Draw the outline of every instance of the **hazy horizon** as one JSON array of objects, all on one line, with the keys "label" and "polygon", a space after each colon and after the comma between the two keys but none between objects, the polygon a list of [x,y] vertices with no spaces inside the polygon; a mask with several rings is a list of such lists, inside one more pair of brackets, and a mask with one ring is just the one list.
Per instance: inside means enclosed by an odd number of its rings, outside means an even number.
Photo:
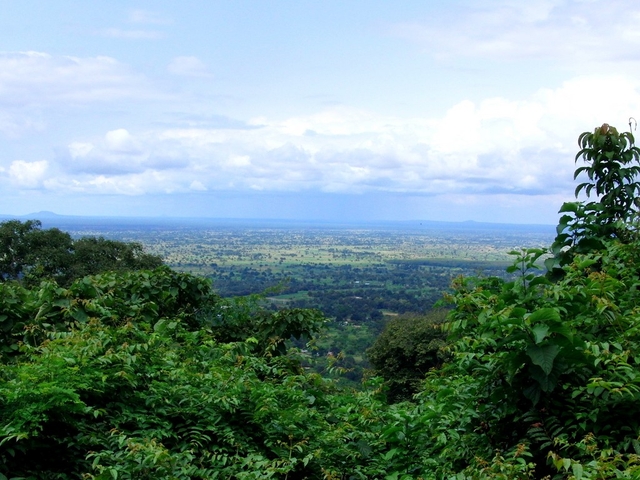
[{"label": "hazy horizon", "polygon": [[89,225],[110,227],[123,226],[137,226],[144,227],[148,225],[212,227],[236,225],[245,228],[275,226],[282,227],[286,226],[297,227],[311,226],[345,228],[370,228],[413,229],[417,230],[438,228],[456,230],[462,229],[469,230],[498,229],[555,231],[555,224],[481,222],[473,220],[459,221],[434,220],[417,218],[409,220],[329,220],[306,218],[292,218],[288,219],[276,218],[224,217],[183,216],[177,217],[163,215],[149,216],[123,215],[119,216],[109,215],[100,216],[94,215],[64,215],[49,211],[42,211],[19,215],[11,215],[0,212],[0,221],[13,220],[40,220],[44,228],[58,227],[62,228],[80,225]]}]

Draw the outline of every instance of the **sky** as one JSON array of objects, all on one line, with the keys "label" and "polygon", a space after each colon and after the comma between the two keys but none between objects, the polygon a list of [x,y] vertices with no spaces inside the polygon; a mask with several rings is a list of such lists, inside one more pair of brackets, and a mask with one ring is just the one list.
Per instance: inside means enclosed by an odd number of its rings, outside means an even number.
[{"label": "sky", "polygon": [[573,199],[577,136],[606,122],[626,132],[630,117],[640,118],[640,3],[635,0],[405,0],[398,2],[375,0],[182,0],[36,1],[4,2],[0,23],[0,214],[21,215],[42,211],[71,215],[298,219],[334,221],[429,220],[556,224],[561,203]]}]

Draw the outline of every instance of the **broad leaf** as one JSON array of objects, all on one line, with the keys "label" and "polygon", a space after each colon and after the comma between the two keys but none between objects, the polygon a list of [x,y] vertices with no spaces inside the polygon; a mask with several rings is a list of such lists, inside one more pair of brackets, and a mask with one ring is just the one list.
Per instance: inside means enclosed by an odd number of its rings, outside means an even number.
[{"label": "broad leaf", "polygon": [[544,392],[551,392],[556,387],[557,383],[557,379],[555,375],[551,375],[544,373],[539,366],[534,365],[529,368],[531,376],[539,385],[540,389]]},{"label": "broad leaf", "polygon": [[561,323],[560,323],[553,325],[549,326],[549,333],[558,333],[558,334],[563,336],[571,341],[573,338],[573,332],[569,326],[565,324]]},{"label": "broad leaf", "polygon": [[580,207],[579,202],[565,202],[561,207],[558,213],[571,212],[576,213],[578,212]]},{"label": "broad leaf", "polygon": [[535,343],[538,344],[542,342],[548,335],[549,331],[549,326],[548,326],[544,324],[538,324],[531,329],[531,332],[533,335]]},{"label": "broad leaf", "polygon": [[531,323],[546,322],[550,321],[555,322],[560,322],[561,320],[560,316],[557,310],[553,308],[542,308],[532,313],[528,318],[529,322]]},{"label": "broad leaf", "polygon": [[553,364],[556,357],[561,350],[561,346],[550,344],[552,345],[531,345],[527,350],[527,354],[531,359],[534,364],[541,367],[545,374],[550,374],[553,368]]}]

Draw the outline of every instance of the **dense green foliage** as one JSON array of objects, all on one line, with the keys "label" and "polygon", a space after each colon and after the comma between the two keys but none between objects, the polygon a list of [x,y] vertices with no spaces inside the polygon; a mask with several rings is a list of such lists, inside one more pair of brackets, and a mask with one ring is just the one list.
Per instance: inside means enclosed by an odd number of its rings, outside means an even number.
[{"label": "dense green foliage", "polygon": [[39,478],[78,478],[93,471],[97,478],[110,478],[117,470],[126,478],[216,478],[223,478],[246,469],[226,457],[241,458],[257,469],[269,465],[276,471],[287,471],[288,466],[270,462],[269,452],[295,447],[288,433],[292,427],[263,424],[271,433],[273,445],[265,441],[270,435],[260,431],[261,419],[280,413],[289,402],[296,408],[296,416],[285,421],[303,422],[302,415],[313,402],[314,389],[324,390],[321,378],[303,376],[298,363],[283,355],[283,338],[312,334],[321,325],[321,318],[312,311],[286,310],[274,313],[260,311],[253,304],[229,305],[212,293],[206,280],[174,272],[165,267],[152,272],[110,273],[75,281],[68,290],[47,282],[30,291],[14,283],[3,284],[2,299],[20,299],[3,305],[5,363],[0,374],[1,474]]},{"label": "dense green foliage", "polygon": [[640,182],[636,179],[640,171],[640,149],[634,145],[634,138],[630,132],[620,133],[613,127],[605,124],[591,132],[584,132],[579,138],[580,150],[576,156],[576,162],[581,159],[587,164],[576,169],[574,178],[586,173],[588,180],[579,184],[575,189],[576,198],[583,190],[589,198],[594,190],[598,197],[597,201],[564,203],[559,212],[564,214],[560,219],[557,229],[557,236],[552,246],[554,259],[547,262],[548,269],[569,263],[573,254],[589,252],[603,247],[603,240],[615,238],[624,243],[638,239],[630,234],[636,229],[632,226],[636,220],[640,191]]},{"label": "dense green foliage", "polygon": [[435,310],[427,314],[408,314],[394,318],[387,323],[385,328],[365,354],[378,374],[385,379],[389,401],[394,402],[402,400],[409,400],[419,391],[426,374],[433,368],[439,368],[445,359],[444,350],[446,335],[441,327],[446,317],[446,310]]},{"label": "dense green foliage", "polygon": [[111,272],[78,280],[68,288],[63,288],[51,281],[43,281],[38,288],[28,289],[17,283],[9,282],[0,284],[0,337],[2,341],[0,353],[6,356],[16,356],[20,345],[35,347],[52,335],[69,330],[94,318],[106,325],[115,325],[132,321],[154,322],[163,317],[174,318],[194,327],[200,324],[199,309],[217,298],[211,291],[207,282],[192,276],[176,273],[164,266],[154,271],[143,271],[119,273]]},{"label": "dense green foliage", "polygon": [[[573,262],[564,269],[564,278],[556,283],[550,283],[541,276],[507,283],[493,279],[478,280],[461,279],[453,299],[456,307],[450,317],[450,329],[456,341],[451,348],[456,360],[436,374],[452,378],[469,376],[468,387],[475,389],[466,408],[473,415],[454,429],[467,431],[473,439],[475,454],[515,450],[521,444],[536,466],[536,477],[555,472],[552,461],[565,458],[578,469],[594,472],[637,463],[640,410],[640,334],[638,313],[640,252],[638,246],[607,242],[604,249],[594,253],[575,255]],[[525,257],[537,256],[539,252],[526,251]]]},{"label": "dense green foliage", "polygon": [[[322,325],[322,317],[315,311],[288,309],[269,313],[255,298],[221,300],[205,280],[164,268],[148,271],[106,273],[76,280],[67,289],[47,280],[30,290],[13,281],[1,285],[0,325],[3,354],[0,369],[0,477],[44,479],[386,479],[601,479],[640,478],[640,244],[633,214],[621,214],[615,201],[600,192],[594,211],[609,212],[583,221],[598,223],[576,231],[566,219],[560,220],[559,233],[568,227],[575,240],[558,250],[528,249],[513,252],[512,280],[496,277],[458,277],[448,298],[453,307],[442,324],[448,335],[447,344],[428,345],[427,339],[442,340],[434,326],[443,319],[413,325],[429,332],[419,341],[408,334],[410,323],[396,322],[386,331],[386,351],[438,359],[410,401],[388,404],[383,378],[371,378],[360,392],[339,389],[334,381],[303,370],[298,349],[288,348],[288,337],[310,338]],[[593,144],[595,159],[615,141],[617,132],[607,128],[604,142]],[[541,261],[562,274],[541,275]],[[616,177],[601,192],[616,188]],[[603,174],[595,172],[591,180],[597,184]],[[405,341],[405,352],[394,349]]]},{"label": "dense green foliage", "polygon": [[551,257],[544,262],[552,271],[548,278],[532,273],[545,250],[529,249],[514,253],[517,257],[511,270],[520,274],[510,283],[496,278],[458,280],[452,298],[455,308],[449,316],[453,361],[436,374],[451,378],[469,376],[469,386],[473,388],[472,405],[467,405],[470,416],[454,429],[468,431],[474,423],[473,448],[477,457],[484,448],[486,459],[494,450],[526,452],[537,476],[572,471],[574,478],[631,478],[639,475],[640,433],[640,292],[640,246],[634,222],[633,197],[636,193],[639,155],[631,134],[619,134],[614,128],[604,125],[591,134],[587,132],[580,137],[581,150],[576,158],[583,158],[590,165],[576,169],[576,177],[585,171],[590,179],[576,188],[576,195],[584,188],[588,195],[594,187],[599,197],[597,201],[565,204],[560,212],[574,212],[561,218]]},{"label": "dense green foliage", "polygon": [[101,238],[85,237],[75,240],[67,233],[55,228],[42,230],[40,221],[34,220],[24,221],[10,220],[0,223],[0,281],[19,280],[29,285],[34,285],[44,279],[52,279],[63,285],[68,285],[75,279],[107,271],[126,271],[155,268],[162,264],[160,257],[145,253],[140,243],[123,242]]}]

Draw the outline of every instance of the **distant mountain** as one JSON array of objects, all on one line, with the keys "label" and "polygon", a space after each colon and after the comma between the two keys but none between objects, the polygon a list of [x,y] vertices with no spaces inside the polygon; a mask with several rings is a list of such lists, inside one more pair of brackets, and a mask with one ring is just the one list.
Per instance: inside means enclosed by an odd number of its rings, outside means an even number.
[{"label": "distant mountain", "polygon": [[31,213],[23,215],[12,215],[0,214],[0,218],[19,219],[36,219],[40,220],[44,218],[63,218],[67,216],[57,214],[53,212],[49,211],[41,211],[39,212]]},{"label": "distant mountain", "polygon": [[36,213],[32,213],[22,216],[22,217],[30,219],[56,218],[66,217],[64,215],[60,215],[50,211],[41,211]]}]

